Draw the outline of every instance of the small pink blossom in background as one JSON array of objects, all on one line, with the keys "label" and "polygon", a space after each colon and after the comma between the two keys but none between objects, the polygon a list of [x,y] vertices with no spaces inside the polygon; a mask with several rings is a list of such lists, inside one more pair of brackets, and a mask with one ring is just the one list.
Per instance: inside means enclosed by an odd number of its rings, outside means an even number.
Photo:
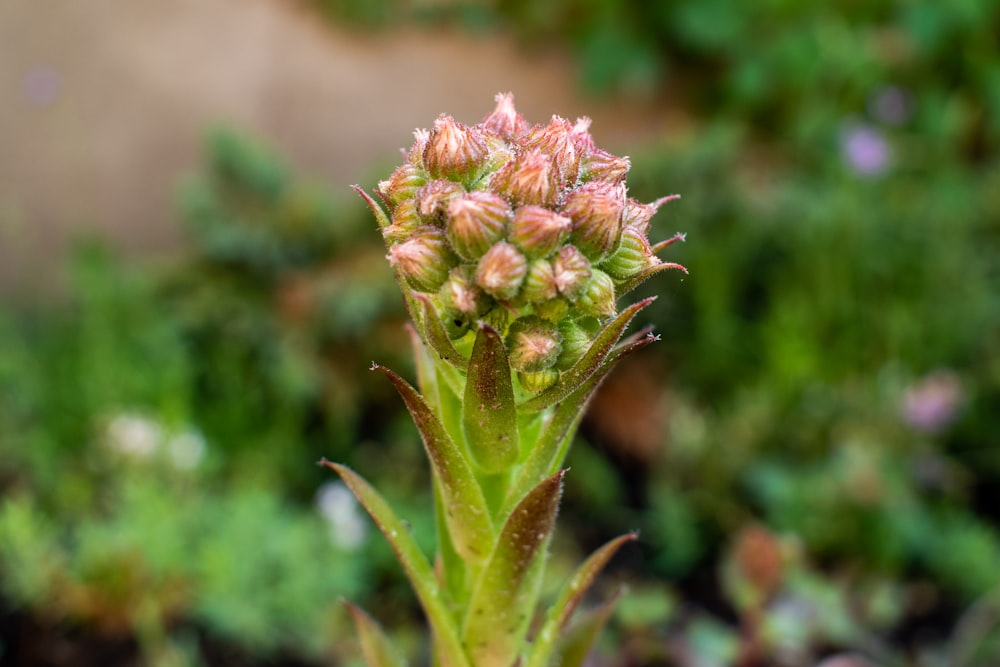
[{"label": "small pink blossom in background", "polygon": [[910,387],[904,394],[902,404],[902,415],[906,423],[914,429],[928,433],[938,433],[955,421],[964,397],[964,393],[958,376],[951,370],[938,370],[925,376]]},{"label": "small pink blossom in background", "polygon": [[888,142],[884,135],[872,126],[861,123],[854,123],[846,126],[841,135],[841,149],[847,165],[856,173],[863,176],[875,176],[885,172],[889,167],[891,160],[891,150]]},{"label": "small pink blossom in background", "polygon": [[38,107],[50,106],[57,101],[62,90],[63,82],[62,75],[56,70],[50,67],[40,66],[27,71],[22,83],[22,92],[25,99],[29,104]]}]

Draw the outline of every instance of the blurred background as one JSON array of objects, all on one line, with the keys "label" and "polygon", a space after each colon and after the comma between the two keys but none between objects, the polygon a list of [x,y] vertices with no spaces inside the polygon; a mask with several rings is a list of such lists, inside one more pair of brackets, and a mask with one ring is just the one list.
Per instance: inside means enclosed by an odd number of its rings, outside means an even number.
[{"label": "blurred background", "polygon": [[630,194],[642,200],[682,193],[654,219],[653,241],[686,231],[688,242],[669,251],[691,276],[661,275],[639,291],[662,296],[646,314],[663,338],[618,370],[599,392],[576,444],[551,566],[553,587],[587,551],[628,529],[641,531],[601,582],[601,596],[628,587],[609,630],[587,665],[594,667],[995,667],[1000,661],[1000,156],[1000,5],[990,0],[821,2],[706,0],[172,0],[7,0],[0,10],[0,666],[361,666],[342,598],[357,601],[389,626],[418,666],[427,664],[420,614],[390,551],[343,487],[313,463],[323,455],[357,467],[402,508],[422,544],[434,543],[427,473],[416,433],[388,385],[366,371],[372,358],[409,374],[402,305],[372,219],[347,186],[371,186],[390,172],[412,132],[445,111],[471,125],[492,109],[494,93],[511,90],[528,121],[589,115],[598,146],[631,157]]}]

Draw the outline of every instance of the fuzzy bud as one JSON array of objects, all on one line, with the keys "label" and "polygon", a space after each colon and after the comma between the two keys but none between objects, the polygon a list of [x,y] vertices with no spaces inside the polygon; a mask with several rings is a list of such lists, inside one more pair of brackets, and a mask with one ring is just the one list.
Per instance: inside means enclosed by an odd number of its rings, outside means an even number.
[{"label": "fuzzy bud", "polygon": [[472,261],[479,259],[492,245],[504,237],[511,211],[507,201],[496,195],[482,191],[474,191],[449,201],[446,228],[447,236],[457,254],[464,259]]},{"label": "fuzzy bud", "polygon": [[562,349],[555,366],[558,370],[567,370],[579,361],[593,343],[586,330],[571,320],[565,319],[559,323],[558,328],[562,341]]},{"label": "fuzzy bud", "polygon": [[590,280],[584,292],[577,300],[575,305],[583,315],[590,315],[602,319],[613,316],[617,312],[616,305],[616,297],[614,283],[611,277],[602,271],[594,269]]},{"label": "fuzzy bud", "polygon": [[525,253],[529,257],[544,257],[550,255],[568,236],[572,222],[569,218],[558,214],[541,206],[527,205],[518,208],[514,213],[509,240]]},{"label": "fuzzy bud", "polygon": [[522,115],[515,110],[512,93],[502,93],[496,95],[495,100],[497,104],[494,110],[481,122],[480,127],[493,133],[508,141],[512,140],[523,134],[529,129],[529,125]]},{"label": "fuzzy bud", "polygon": [[559,250],[552,261],[553,270],[556,286],[559,294],[572,301],[581,296],[591,278],[592,271],[590,262],[577,248],[571,245],[566,245]]},{"label": "fuzzy bud", "polygon": [[401,202],[392,213],[391,224],[382,230],[383,236],[388,245],[392,246],[407,239],[423,224],[417,212],[415,199],[408,199]]},{"label": "fuzzy bud", "polygon": [[670,195],[672,196],[663,197],[649,204],[644,204],[630,197],[625,203],[622,220],[624,226],[633,228],[643,235],[648,235],[652,218],[661,206],[668,202],[679,198],[679,195]]},{"label": "fuzzy bud", "polygon": [[427,182],[427,174],[415,165],[407,161],[395,169],[390,178],[379,183],[379,190],[393,206],[398,206],[405,200],[413,198],[416,194],[417,190]]},{"label": "fuzzy bud", "polygon": [[515,205],[533,204],[543,206],[551,206],[557,201],[560,188],[560,179],[552,157],[539,150],[530,150],[508,162],[504,167],[494,174],[490,182],[491,188],[508,198]]},{"label": "fuzzy bud", "polygon": [[578,175],[580,163],[580,157],[577,150],[577,141],[573,131],[573,126],[567,120],[555,115],[547,126],[535,125],[524,140],[524,148],[529,149],[537,149],[552,157],[562,185],[575,183]]},{"label": "fuzzy bud", "polygon": [[438,298],[445,312],[459,314],[470,319],[480,317],[491,309],[494,302],[474,281],[474,268],[469,265],[460,265],[451,270],[447,279],[438,292]]},{"label": "fuzzy bud", "polygon": [[506,242],[499,242],[490,248],[480,259],[476,270],[475,281],[483,290],[498,300],[506,301],[516,297],[527,274],[527,260],[514,246]]},{"label": "fuzzy bud", "polygon": [[481,164],[488,154],[487,145],[479,131],[457,122],[450,116],[442,114],[435,122],[429,134],[428,141],[423,153],[423,167],[435,178],[442,178],[471,183],[481,172]]},{"label": "fuzzy bud", "polygon": [[545,259],[537,259],[529,263],[520,298],[529,303],[541,303],[555,298],[558,294],[553,267],[551,262]]},{"label": "fuzzy bud", "polygon": [[556,325],[532,315],[517,319],[512,323],[507,334],[506,343],[511,367],[516,370],[526,372],[537,372],[553,367],[561,351],[561,339]]},{"label": "fuzzy bud", "polygon": [[572,219],[571,241],[591,260],[598,261],[611,254],[617,247],[620,240],[622,225],[622,213],[624,205],[624,189],[599,182],[591,182],[569,193],[561,212]]},{"label": "fuzzy bud", "polygon": [[416,290],[426,292],[436,292],[441,286],[458,260],[451,251],[443,232],[439,229],[428,226],[420,227],[409,239],[390,248],[387,258],[392,266],[396,268],[411,287]]},{"label": "fuzzy bud", "polygon": [[624,180],[630,168],[630,162],[628,157],[618,157],[604,150],[594,148],[586,153],[581,160],[580,177],[585,181],[598,180],[617,183]]},{"label": "fuzzy bud", "polygon": [[528,392],[533,394],[537,394],[554,385],[558,381],[560,373],[554,369],[546,369],[546,370],[535,372],[518,372],[517,377],[522,387]]},{"label": "fuzzy bud", "polygon": [[459,183],[447,180],[438,179],[429,182],[418,189],[416,193],[418,213],[428,221],[437,223],[443,220],[451,202],[465,193],[464,187]]},{"label": "fuzzy bud", "polygon": [[631,227],[626,227],[623,231],[619,247],[611,256],[600,265],[600,269],[617,279],[624,280],[649,267],[660,263],[659,259],[653,255],[648,239],[636,229]]}]

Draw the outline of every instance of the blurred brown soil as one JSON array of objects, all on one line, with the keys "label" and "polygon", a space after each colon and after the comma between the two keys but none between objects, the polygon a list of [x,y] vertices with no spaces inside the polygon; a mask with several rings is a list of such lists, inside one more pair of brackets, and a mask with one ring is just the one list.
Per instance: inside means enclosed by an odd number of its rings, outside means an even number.
[{"label": "blurred brown soil", "polygon": [[452,31],[395,30],[370,35],[329,26],[291,0],[10,0],[0,3],[0,289],[52,287],[70,238],[95,231],[146,257],[177,247],[180,235],[172,215],[174,191],[181,175],[198,167],[205,130],[223,122],[257,135],[286,155],[294,168],[327,181],[334,190],[345,191],[349,183],[374,181],[376,165],[390,166],[416,126],[426,127],[443,110],[466,122],[475,122],[491,109],[495,92],[513,90],[520,110],[532,121],[545,121],[552,112],[569,117],[590,114],[598,143],[621,152],[654,134],[677,131],[678,117],[662,112],[664,92],[658,104],[597,102],[580,98],[569,61],[557,52],[525,52],[503,35],[478,36]]}]

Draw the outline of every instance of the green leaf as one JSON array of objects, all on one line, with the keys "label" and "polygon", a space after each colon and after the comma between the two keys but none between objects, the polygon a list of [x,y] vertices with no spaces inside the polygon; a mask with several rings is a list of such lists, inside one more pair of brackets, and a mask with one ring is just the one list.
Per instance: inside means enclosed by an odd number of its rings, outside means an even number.
[{"label": "green leaf", "polygon": [[471,667],[462,647],[458,634],[429,563],[404,524],[381,495],[363,478],[348,467],[322,459],[319,464],[334,469],[370,515],[391,546],[406,574],[428,618],[440,664],[444,667]]},{"label": "green leaf", "polygon": [[478,667],[509,667],[515,663],[537,600],[547,547],[554,527],[565,471],[560,471],[537,486],[521,501],[507,520],[495,547],[473,590],[463,627],[463,639],[472,662]]},{"label": "green leaf", "polygon": [[561,633],[566,627],[573,613],[600,572],[623,544],[637,539],[637,533],[629,533],[611,540],[596,551],[581,565],[563,587],[556,601],[548,611],[545,622],[537,635],[525,667],[545,667],[552,663],[551,657]]},{"label": "green leaf", "polygon": [[587,403],[619,360],[657,340],[646,328],[627,338],[610,353],[602,366],[575,391],[558,404],[546,422],[544,429],[521,466],[514,481],[509,487],[501,516],[531,488],[553,473],[562,465],[579,424],[586,411]]},{"label": "green leaf", "polygon": [[595,609],[587,613],[583,619],[570,630],[560,643],[555,660],[550,663],[561,667],[582,667],[594,644],[600,635],[614,611],[621,596],[621,588],[610,599]]},{"label": "green leaf", "polygon": [[429,297],[422,293],[413,293],[414,299],[420,303],[422,311],[423,332],[428,343],[441,358],[460,370],[467,370],[469,362],[453,345]]},{"label": "green leaf", "polygon": [[371,368],[381,371],[393,384],[403,399],[419,431],[435,476],[439,480],[444,514],[456,551],[465,559],[478,563],[485,560],[493,543],[494,531],[482,490],[466,457],[445,430],[439,419],[412,386],[392,370],[376,364]]},{"label": "green leaf", "polygon": [[345,605],[352,616],[359,638],[363,655],[369,667],[405,667],[406,662],[390,641],[378,623],[360,607],[345,601]]},{"label": "green leaf", "polygon": [[516,464],[519,453],[519,445],[516,410],[511,373],[505,348],[499,333],[487,324],[481,324],[476,336],[469,364],[464,399],[463,426],[470,454],[481,470],[490,473],[504,472]]},{"label": "green leaf", "polygon": [[542,410],[563,400],[574,392],[592,375],[599,369],[618,341],[625,329],[636,314],[654,301],[657,297],[653,296],[642,300],[625,309],[602,329],[586,352],[575,365],[565,372],[554,386],[517,407],[521,410],[529,412]]}]

